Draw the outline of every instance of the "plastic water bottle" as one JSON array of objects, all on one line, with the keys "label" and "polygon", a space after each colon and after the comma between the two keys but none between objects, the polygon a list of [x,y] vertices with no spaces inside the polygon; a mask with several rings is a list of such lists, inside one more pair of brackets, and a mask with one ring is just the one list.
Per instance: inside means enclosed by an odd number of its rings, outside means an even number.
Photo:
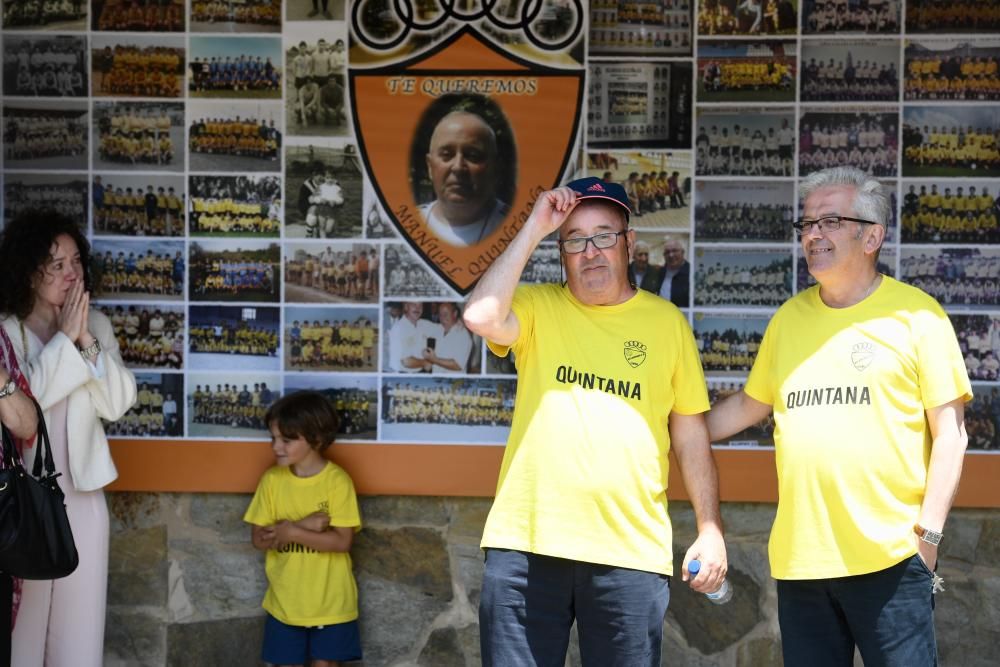
[{"label": "plastic water bottle", "polygon": [[[710,602],[719,605],[724,604],[731,600],[733,593],[733,589],[728,579],[724,579],[719,589],[714,592],[704,594]],[[692,578],[696,577],[701,568],[701,564],[699,560],[691,560],[688,565],[688,570]]]}]

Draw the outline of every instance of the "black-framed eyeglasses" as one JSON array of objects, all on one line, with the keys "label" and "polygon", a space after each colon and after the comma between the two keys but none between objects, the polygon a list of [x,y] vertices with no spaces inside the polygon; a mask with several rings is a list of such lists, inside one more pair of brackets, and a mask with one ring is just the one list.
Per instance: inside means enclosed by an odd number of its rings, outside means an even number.
[{"label": "black-framed eyeglasses", "polygon": [[815,219],[800,219],[792,223],[792,225],[797,235],[800,236],[811,233],[814,225],[818,225],[819,231],[837,231],[841,226],[843,221],[848,221],[867,224],[879,224],[872,221],[846,216],[836,215],[830,215]]},{"label": "black-framed eyeglasses", "polygon": [[593,243],[594,247],[598,249],[607,249],[615,246],[619,236],[626,234],[628,230],[623,230],[618,232],[612,232],[602,233],[587,237],[578,237],[557,241],[563,252],[567,254],[576,254],[584,252],[586,250],[588,243]]}]

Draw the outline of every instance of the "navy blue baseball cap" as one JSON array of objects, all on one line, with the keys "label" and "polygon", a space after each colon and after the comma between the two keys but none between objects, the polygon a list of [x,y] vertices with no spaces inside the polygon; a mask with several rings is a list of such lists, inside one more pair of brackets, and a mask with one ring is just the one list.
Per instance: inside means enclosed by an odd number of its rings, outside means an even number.
[{"label": "navy blue baseball cap", "polygon": [[608,182],[596,177],[586,177],[569,182],[566,185],[578,194],[578,199],[605,199],[617,203],[625,209],[627,222],[632,212],[628,197],[622,185],[616,183]]}]

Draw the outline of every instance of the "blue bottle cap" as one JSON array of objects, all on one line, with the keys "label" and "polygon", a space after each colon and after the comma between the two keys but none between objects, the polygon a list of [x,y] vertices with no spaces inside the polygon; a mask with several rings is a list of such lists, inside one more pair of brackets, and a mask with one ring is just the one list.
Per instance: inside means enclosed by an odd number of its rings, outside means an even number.
[{"label": "blue bottle cap", "polygon": [[696,559],[689,561],[688,568],[689,575],[696,576],[700,570],[701,565],[699,560]]}]

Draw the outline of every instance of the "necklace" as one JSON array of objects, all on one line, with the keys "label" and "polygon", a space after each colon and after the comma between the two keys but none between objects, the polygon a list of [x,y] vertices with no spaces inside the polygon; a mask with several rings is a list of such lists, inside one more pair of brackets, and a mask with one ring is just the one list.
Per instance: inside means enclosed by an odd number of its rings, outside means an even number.
[{"label": "necklace", "polygon": [[875,277],[868,287],[864,295],[860,301],[863,301],[868,298],[878,282],[879,282],[882,274],[877,272]]}]

